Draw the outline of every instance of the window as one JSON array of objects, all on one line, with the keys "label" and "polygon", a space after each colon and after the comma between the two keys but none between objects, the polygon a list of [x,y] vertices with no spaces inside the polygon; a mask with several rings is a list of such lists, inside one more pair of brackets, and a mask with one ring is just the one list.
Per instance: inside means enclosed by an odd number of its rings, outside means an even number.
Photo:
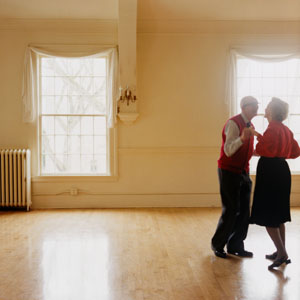
[{"label": "window", "polygon": [[107,124],[107,57],[89,58],[69,58],[47,57],[41,56],[39,60],[39,123],[40,141],[39,145],[40,161],[40,174],[45,175],[109,175],[109,130]]},{"label": "window", "polygon": [[[289,103],[289,117],[283,122],[293,131],[295,139],[296,139],[300,145],[300,59],[290,59],[285,61],[275,62],[266,62],[258,61],[242,57],[237,57],[237,79],[237,102],[235,106],[237,109],[236,113],[238,113],[240,99],[245,96],[251,95],[257,98],[259,102],[259,108],[258,115],[252,121],[257,131],[263,133],[266,129],[268,125],[268,121],[264,117],[264,112],[267,105],[273,96],[278,97]],[[296,159],[288,160],[292,173],[300,173],[300,158]],[[258,159],[257,157],[253,157],[250,162],[250,168],[251,172],[255,172]]]}]

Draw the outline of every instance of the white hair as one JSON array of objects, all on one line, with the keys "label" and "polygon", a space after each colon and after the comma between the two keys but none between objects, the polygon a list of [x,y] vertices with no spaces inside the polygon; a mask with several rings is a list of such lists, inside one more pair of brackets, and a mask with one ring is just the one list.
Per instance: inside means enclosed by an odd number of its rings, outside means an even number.
[{"label": "white hair", "polygon": [[252,96],[246,96],[242,98],[240,102],[240,106],[242,110],[243,108],[244,107],[248,105],[254,104],[258,104],[258,103],[257,99]]},{"label": "white hair", "polygon": [[270,100],[269,106],[271,114],[273,120],[276,120],[281,122],[287,118],[289,109],[289,104],[286,102],[278,98],[274,97]]}]

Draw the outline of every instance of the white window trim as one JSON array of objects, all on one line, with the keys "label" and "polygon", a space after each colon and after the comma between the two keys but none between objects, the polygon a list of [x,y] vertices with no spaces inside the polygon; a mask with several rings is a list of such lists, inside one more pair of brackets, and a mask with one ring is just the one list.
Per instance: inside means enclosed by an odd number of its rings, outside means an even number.
[{"label": "white window trim", "polygon": [[[117,144],[117,126],[110,128],[107,125],[107,136],[106,134],[107,141],[106,145],[107,149],[107,173],[102,175],[103,174],[52,174],[41,174],[41,130],[40,126],[41,122],[40,101],[41,97],[39,87],[40,89],[40,59],[44,56],[39,54],[36,60],[36,68],[39,72],[36,72],[38,85],[36,86],[37,92],[37,100],[36,102],[38,115],[37,126],[37,133],[38,141],[37,145],[38,167],[38,176],[33,176],[32,179],[33,182],[77,182],[81,181],[88,182],[86,181],[105,182],[109,182],[118,180],[118,167]],[[104,58],[108,56],[103,55]],[[107,69],[109,66],[107,63]]]},{"label": "white window trim", "polygon": [[[243,57],[256,60],[264,60],[264,55],[273,55],[278,57],[272,60],[282,61],[287,59],[296,58],[300,59],[300,46],[283,47],[281,46],[277,47],[275,46],[263,47],[263,48],[247,46],[242,47],[233,47],[229,49],[228,56],[227,73],[226,84],[225,103],[228,107],[229,117],[237,114],[237,74],[236,65],[238,57]],[[300,171],[291,171],[291,175],[300,178]],[[250,175],[256,176],[256,170],[250,172]]]}]

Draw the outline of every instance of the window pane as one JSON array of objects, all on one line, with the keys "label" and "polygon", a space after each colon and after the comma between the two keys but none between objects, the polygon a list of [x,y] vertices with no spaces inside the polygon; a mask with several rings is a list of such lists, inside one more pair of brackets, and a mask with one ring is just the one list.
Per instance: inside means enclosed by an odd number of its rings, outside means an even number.
[{"label": "window pane", "polygon": [[258,74],[262,72],[262,64],[258,62],[254,61],[250,61],[249,63],[250,65],[249,70],[250,68],[250,73],[249,76],[250,74],[249,78],[250,77],[256,78]]},{"label": "window pane", "polygon": [[55,136],[55,153],[58,154],[62,154],[67,153],[68,148],[67,147],[67,136],[60,135],[56,135],[58,136]]},{"label": "window pane", "polygon": [[291,130],[292,130],[294,134],[299,134],[300,132],[300,116],[296,115],[298,116],[290,116],[289,122],[289,126]]},{"label": "window pane", "polygon": [[[272,62],[268,63],[260,62],[255,62],[249,59],[237,59],[237,101],[236,106],[239,110],[239,103],[241,98],[248,95],[252,95],[258,98],[259,104],[258,116],[255,117],[252,121],[257,131],[263,133],[266,129],[268,125],[268,121],[264,117],[265,109],[272,97],[278,97],[289,103],[289,108],[290,114],[287,120],[283,122],[286,125],[292,130],[297,141],[300,142],[300,65],[300,59],[296,59],[280,62]],[[299,159],[291,160],[289,162],[292,171],[300,172],[300,166]],[[255,171],[258,158],[257,157],[253,157],[250,162],[250,166],[251,172]]]},{"label": "window pane", "polygon": [[79,173],[81,172],[80,167],[81,160],[80,159],[80,155],[70,155],[68,156],[69,168],[69,173]]},{"label": "window pane", "polygon": [[43,77],[42,80],[42,95],[54,95],[54,78],[52,77]]},{"label": "window pane", "polygon": [[41,110],[41,168],[43,174],[92,174],[105,173],[107,169],[107,145],[106,106],[107,96],[106,58],[41,58],[41,96],[40,100]]},{"label": "window pane", "polygon": [[106,154],[106,136],[94,136],[94,153],[97,154]]},{"label": "window pane", "polygon": [[54,117],[50,117],[44,116],[46,117],[42,117],[42,134],[45,135],[54,134]]},{"label": "window pane", "polygon": [[68,96],[56,96],[55,99],[55,113],[58,114],[67,114],[68,112]]},{"label": "window pane", "polygon": [[94,104],[93,99],[92,97],[84,96],[82,96],[81,99],[82,103],[81,104],[82,109],[82,113],[87,114],[93,114],[93,108]]},{"label": "window pane", "polygon": [[55,98],[52,96],[44,96],[42,99],[42,113],[45,114],[53,114],[54,112],[55,102]]},{"label": "window pane", "polygon": [[260,78],[257,78],[253,77],[255,78],[250,78],[250,92],[249,94],[257,97],[262,94],[262,82]]},{"label": "window pane", "polygon": [[94,113],[97,114],[105,114],[106,110],[106,97],[104,96],[96,96],[92,99],[94,99]]},{"label": "window pane", "polygon": [[69,116],[68,119],[68,134],[71,135],[76,135],[80,134],[80,117],[75,117]]},{"label": "window pane", "polygon": [[106,118],[104,117],[95,117],[94,120],[94,134],[97,135],[106,135]]},{"label": "window pane", "polygon": [[264,117],[262,116],[258,116],[254,118],[253,118],[252,122],[255,128],[255,130],[261,133],[263,132],[265,128],[264,125]]},{"label": "window pane", "polygon": [[95,94],[98,95],[105,95],[106,89],[106,78],[104,77],[95,77],[94,80],[94,84]]},{"label": "window pane", "polygon": [[45,135],[43,136],[42,137],[42,153],[45,154],[53,154],[54,152],[54,135]]},{"label": "window pane", "polygon": [[237,78],[237,93],[239,98],[244,97],[241,95],[249,95],[250,93],[250,82],[249,78],[240,77],[242,78]]},{"label": "window pane", "polygon": [[78,59],[74,58],[75,59],[72,59],[68,61],[69,69],[68,75],[73,76],[78,76],[80,73],[82,69],[82,59]]},{"label": "window pane", "polygon": [[71,71],[69,65],[69,63],[70,59],[59,58],[55,58],[55,75],[58,76],[66,76],[70,75]]},{"label": "window pane", "polygon": [[69,81],[68,78],[59,76],[61,77],[55,77],[55,95],[61,96],[62,95],[68,95],[68,85]]},{"label": "window pane", "polygon": [[85,135],[92,134],[93,134],[93,118],[91,117],[82,117],[81,120],[81,134]]},{"label": "window pane", "polygon": [[82,114],[83,110],[82,105],[82,101],[80,96],[71,96],[69,102],[69,113],[72,114]]},{"label": "window pane", "polygon": [[98,173],[106,173],[107,170],[106,165],[106,156],[104,155],[95,155],[95,159],[96,169]]},{"label": "window pane", "polygon": [[81,147],[80,136],[69,136],[68,141],[68,153],[71,154],[80,154],[81,152]]},{"label": "window pane", "polygon": [[106,77],[106,60],[104,59],[93,59],[94,71],[94,75],[97,76],[101,76]]},{"label": "window pane", "polygon": [[289,103],[290,103],[289,110],[290,112],[294,114],[299,114],[300,116],[300,98],[298,97],[288,97]]},{"label": "window pane", "polygon": [[41,70],[42,76],[54,76],[54,68],[55,60],[52,58],[44,58],[42,59],[42,63]]},{"label": "window pane", "polygon": [[260,103],[259,107],[259,113],[264,115],[265,114],[265,110],[267,106],[270,101],[271,98],[270,97],[262,96],[260,99],[262,100],[258,102]]},{"label": "window pane", "polygon": [[287,76],[287,63],[285,62],[277,62],[279,63],[274,64],[274,72],[273,76],[275,77],[286,78]]},{"label": "window pane", "polygon": [[94,93],[94,81],[92,77],[82,77],[81,80],[82,95],[93,95]]},{"label": "window pane", "polygon": [[275,78],[274,81],[274,92],[277,97],[286,97],[287,93],[287,78]]},{"label": "window pane", "polygon": [[287,76],[290,77],[300,77],[300,64],[299,59],[292,59],[287,62]]},{"label": "window pane", "polygon": [[62,135],[60,134],[64,135],[67,134],[67,117],[55,117],[55,134]]},{"label": "window pane", "polygon": [[250,65],[249,60],[243,59],[238,59],[237,68],[237,76],[238,78],[245,77],[250,77]]},{"label": "window pane", "polygon": [[94,68],[93,59],[87,59],[89,58],[82,60],[82,64],[81,68],[80,73],[82,76],[90,76],[95,75],[93,70]]},{"label": "window pane", "polygon": [[54,155],[42,155],[42,172],[45,173],[49,174],[54,172],[54,165],[55,167],[54,160]]},{"label": "window pane", "polygon": [[57,173],[66,173],[68,170],[68,159],[67,155],[60,154],[56,154],[55,157],[55,170],[53,170]]},{"label": "window pane", "polygon": [[92,173],[96,172],[96,169],[95,162],[92,155],[82,155],[81,160],[81,172],[84,173]]},{"label": "window pane", "polygon": [[272,97],[273,94],[274,96],[274,78],[266,77],[268,78],[262,78],[262,95],[270,97]]},{"label": "window pane", "polygon": [[262,77],[266,77],[266,78],[270,77],[274,77],[274,72],[275,72],[274,68],[274,64],[272,63],[262,63]]},{"label": "window pane", "polygon": [[85,154],[92,154],[93,152],[93,136],[81,136],[81,152]]}]

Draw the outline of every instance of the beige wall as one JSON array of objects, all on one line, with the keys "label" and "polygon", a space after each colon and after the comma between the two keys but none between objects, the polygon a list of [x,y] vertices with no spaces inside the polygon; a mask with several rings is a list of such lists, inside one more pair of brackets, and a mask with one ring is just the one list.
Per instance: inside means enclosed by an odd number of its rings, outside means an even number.
[{"label": "beige wall", "polygon": [[[137,83],[140,115],[135,124],[128,126],[118,123],[118,178],[112,181],[92,180],[60,180],[52,181],[35,179],[33,183],[33,207],[88,207],[165,206],[219,206],[218,185],[216,172],[220,143],[221,129],[229,114],[228,109],[224,102],[226,70],[226,55],[230,46],[245,44],[294,45],[299,43],[300,26],[286,24],[285,31],[278,25],[266,28],[262,23],[260,28],[256,23],[241,23],[203,23],[192,27],[185,26],[185,32],[181,32],[180,27],[156,26],[140,26],[137,41]],[[33,176],[37,175],[36,153],[37,147],[36,126],[21,123],[22,104],[20,99],[24,49],[28,43],[101,44],[117,44],[117,29],[114,23],[70,22],[61,23],[45,22],[33,23],[27,22],[18,22],[4,26],[0,24],[0,87],[0,148],[29,147],[33,155]],[[300,178],[295,176],[293,182],[292,203],[299,206]],[[70,187],[78,187],[79,196],[69,196]]]}]

